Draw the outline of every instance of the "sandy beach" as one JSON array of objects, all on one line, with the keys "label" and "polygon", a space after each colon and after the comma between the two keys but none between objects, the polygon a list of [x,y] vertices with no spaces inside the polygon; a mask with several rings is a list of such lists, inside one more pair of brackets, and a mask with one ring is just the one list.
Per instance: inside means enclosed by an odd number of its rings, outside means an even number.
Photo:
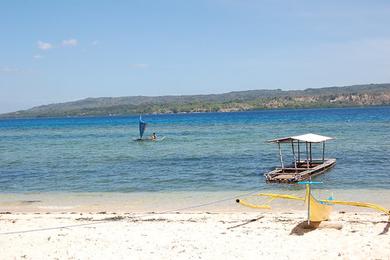
[{"label": "sandy beach", "polygon": [[0,143],[0,260],[100,260],[175,260],[179,259],[224,260],[316,260],[321,259],[390,260],[390,1],[272,1],[268,0],[94,1],[2,0],[0,4],[1,23],[0,28]]},{"label": "sandy beach", "polygon": [[304,208],[291,210],[291,206],[285,205],[274,210],[251,210],[226,200],[221,207],[209,206],[172,212],[127,210],[124,204],[121,211],[117,200],[113,207],[93,204],[76,209],[58,203],[58,207],[47,205],[37,201],[20,201],[7,204],[3,199],[1,205],[2,211],[0,215],[0,251],[1,259],[254,259],[258,258],[269,259],[390,259],[390,247],[389,218],[384,214],[365,209],[346,210],[335,208],[329,226],[316,228],[307,228],[305,224],[306,214]]}]

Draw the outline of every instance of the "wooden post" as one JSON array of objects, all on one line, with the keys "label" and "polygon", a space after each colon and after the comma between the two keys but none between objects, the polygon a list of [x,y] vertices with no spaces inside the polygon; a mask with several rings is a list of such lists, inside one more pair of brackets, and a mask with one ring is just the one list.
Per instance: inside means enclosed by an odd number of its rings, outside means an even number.
[{"label": "wooden post", "polygon": [[306,160],[307,168],[309,168],[309,155],[308,142],[306,142]]},{"label": "wooden post", "polygon": [[282,154],[280,143],[279,141],[278,143],[279,153],[281,165],[282,169],[284,169],[284,166]]},{"label": "wooden post", "polygon": [[310,165],[312,162],[312,144],[310,141],[309,145],[310,149],[309,148],[310,152]]},{"label": "wooden post", "polygon": [[324,159],[325,149],[325,140],[323,143],[323,150],[322,159],[322,163],[324,163]]},{"label": "wooden post", "polygon": [[300,142],[298,139],[298,162],[300,162]]},{"label": "wooden post", "polygon": [[294,161],[294,165],[296,169],[297,167],[297,162],[295,152],[294,146],[294,142],[295,141],[291,140],[292,149]]}]

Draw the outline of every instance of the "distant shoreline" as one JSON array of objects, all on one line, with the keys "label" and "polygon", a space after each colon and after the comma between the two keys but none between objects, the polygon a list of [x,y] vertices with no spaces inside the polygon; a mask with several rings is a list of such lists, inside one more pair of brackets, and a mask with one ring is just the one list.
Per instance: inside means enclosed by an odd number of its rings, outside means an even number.
[{"label": "distant shoreline", "polygon": [[[384,107],[382,108],[390,107],[390,103],[385,105],[377,105],[355,106],[331,106],[315,107],[317,106],[309,107],[304,107],[300,108],[294,107],[269,108],[257,109],[246,110],[236,111],[222,111],[200,112],[190,112],[168,113],[146,113],[141,115],[146,116],[171,115],[177,115],[184,114],[182,115],[199,114],[210,114],[214,113],[218,114],[219,113],[223,114],[236,113],[241,113],[261,111],[272,111],[295,110],[311,110],[330,109],[328,110],[337,109],[360,109],[379,108]],[[140,116],[139,112],[134,114],[125,114],[109,115],[105,114],[97,115],[80,115],[58,116],[45,116],[23,117],[3,117],[0,113],[0,120],[8,120],[41,119],[62,119],[67,118],[71,119],[73,118],[78,119],[87,118],[116,117],[131,117]]]},{"label": "distant shoreline", "polygon": [[65,117],[110,116],[117,116],[147,114],[176,114],[218,112],[233,112],[277,109],[333,108],[354,107],[385,106],[390,105],[390,83],[384,84],[373,84],[357,85],[341,87],[331,87],[314,89],[296,90],[289,90],[285,91],[280,89],[270,90],[264,89],[232,92],[220,94],[201,95],[159,96],[154,97],[146,96],[108,97],[94,98],[90,98],[69,102],[45,105],[34,107],[30,109],[8,113],[0,114],[0,118],[20,118]]}]

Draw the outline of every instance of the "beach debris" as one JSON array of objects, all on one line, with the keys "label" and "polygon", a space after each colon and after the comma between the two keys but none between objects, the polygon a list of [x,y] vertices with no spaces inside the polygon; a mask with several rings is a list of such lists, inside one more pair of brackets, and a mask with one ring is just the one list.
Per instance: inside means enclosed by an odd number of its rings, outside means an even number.
[{"label": "beach debris", "polygon": [[264,218],[264,216],[260,216],[260,217],[253,219],[251,219],[243,223],[233,226],[227,228],[227,229],[231,229],[243,226],[254,222],[263,218]]},{"label": "beach debris", "polygon": [[91,217],[80,217],[82,218],[77,218],[74,220],[81,221],[90,221],[94,219]]},{"label": "beach debris", "polygon": [[19,202],[22,204],[30,204],[43,202],[40,200],[23,200]]},{"label": "beach debris", "polygon": [[113,217],[110,217],[104,218],[100,220],[95,220],[98,221],[119,221],[125,219],[125,217],[121,216],[117,216]]},{"label": "beach debris", "polygon": [[387,234],[390,228],[390,216],[387,222],[387,225],[385,226],[383,230],[379,235],[383,235]]}]

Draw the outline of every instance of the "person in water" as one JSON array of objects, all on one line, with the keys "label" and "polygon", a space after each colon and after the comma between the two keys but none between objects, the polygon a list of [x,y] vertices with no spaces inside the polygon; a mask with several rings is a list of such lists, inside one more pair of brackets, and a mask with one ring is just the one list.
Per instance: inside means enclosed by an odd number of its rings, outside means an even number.
[{"label": "person in water", "polygon": [[153,140],[157,140],[156,132],[155,134],[154,132],[151,136],[152,141]]}]

